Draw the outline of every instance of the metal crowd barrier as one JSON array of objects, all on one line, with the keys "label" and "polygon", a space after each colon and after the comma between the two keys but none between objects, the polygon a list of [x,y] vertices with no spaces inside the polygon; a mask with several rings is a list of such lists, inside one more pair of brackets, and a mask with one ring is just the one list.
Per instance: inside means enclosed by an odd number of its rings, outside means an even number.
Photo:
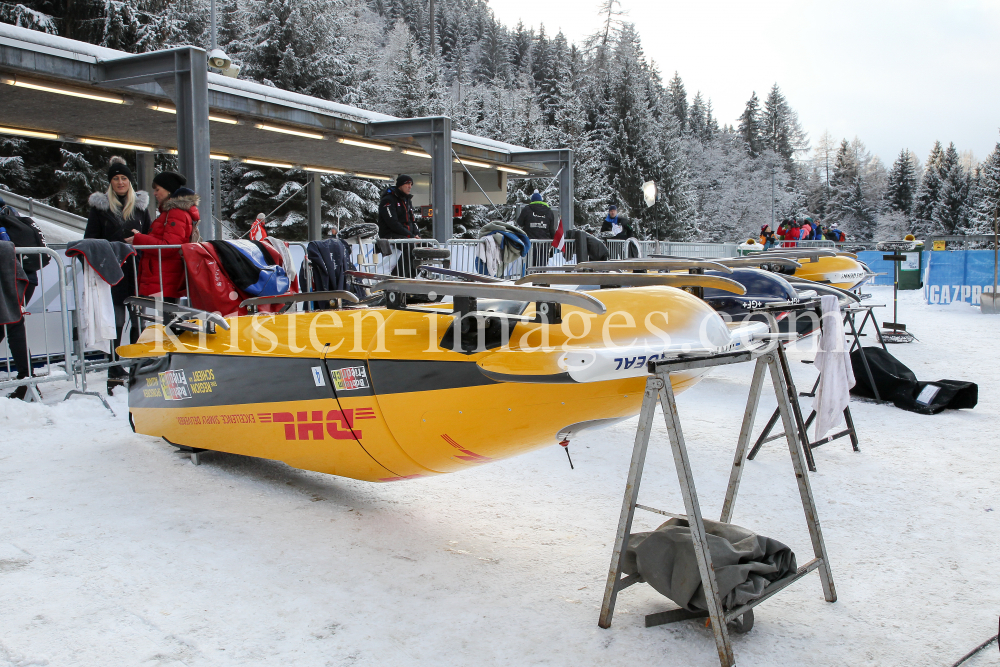
[{"label": "metal crowd barrier", "polygon": [[[50,338],[48,327],[48,291],[46,287],[46,266],[37,272],[39,283],[33,295],[31,303],[35,301],[34,295],[37,294],[41,312],[37,314],[26,310],[23,321],[28,347],[29,376],[19,380],[13,370],[13,355],[10,346],[10,336],[12,325],[4,325],[4,367],[5,377],[0,382],[0,391],[27,385],[29,394],[34,400],[40,400],[37,384],[70,379],[74,379],[70,318],[68,308],[66,274],[62,256],[51,248],[15,248],[15,255],[47,255],[52,259],[55,270],[58,293],[62,353],[54,355],[49,346]],[[43,355],[31,353],[32,344],[37,342],[34,335],[29,335],[28,328],[37,329],[37,320],[41,320]],[[34,367],[40,364],[44,357],[45,374],[34,375]],[[63,367],[63,373],[54,372],[53,359],[62,359],[56,364]]]},{"label": "metal crowd barrier", "polygon": [[343,239],[351,246],[350,261],[359,271],[404,277],[415,277],[418,261],[413,257],[413,249],[418,248],[442,247],[436,239],[388,239],[370,240],[355,238]]}]

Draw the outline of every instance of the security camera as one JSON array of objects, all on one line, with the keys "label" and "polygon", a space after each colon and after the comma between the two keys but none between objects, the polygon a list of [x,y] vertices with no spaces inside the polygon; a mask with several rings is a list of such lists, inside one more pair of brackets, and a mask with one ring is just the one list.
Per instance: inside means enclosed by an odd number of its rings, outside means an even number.
[{"label": "security camera", "polygon": [[226,70],[232,63],[231,59],[225,52],[217,48],[211,51],[208,55],[208,63],[210,67],[219,70]]}]

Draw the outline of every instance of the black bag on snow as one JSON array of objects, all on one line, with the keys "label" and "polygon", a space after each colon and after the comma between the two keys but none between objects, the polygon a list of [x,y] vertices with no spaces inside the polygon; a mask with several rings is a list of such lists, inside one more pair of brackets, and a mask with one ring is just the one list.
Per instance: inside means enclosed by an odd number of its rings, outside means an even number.
[{"label": "black bag on snow", "polygon": [[[936,414],[946,409],[970,409],[976,407],[978,400],[978,387],[977,383],[949,380],[941,380],[934,382],[919,382],[914,373],[900,361],[880,347],[864,347],[864,354],[880,397],[893,402],[896,407],[921,414]],[[876,398],[869,382],[860,349],[855,349],[850,355],[856,382],[850,393],[861,397]]]},{"label": "black bag on snow", "polygon": [[[8,235],[16,248],[45,247],[44,237],[31,218],[4,213],[0,217],[0,227],[4,227]],[[22,264],[24,271],[29,274],[37,271],[49,263],[51,257],[45,254],[40,255],[22,255]]]}]

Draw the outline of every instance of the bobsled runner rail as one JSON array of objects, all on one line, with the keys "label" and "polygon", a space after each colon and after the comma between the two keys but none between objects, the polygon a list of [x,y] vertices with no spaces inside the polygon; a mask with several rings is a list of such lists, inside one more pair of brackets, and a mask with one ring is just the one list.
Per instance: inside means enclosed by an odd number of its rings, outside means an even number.
[{"label": "bobsled runner rail", "polygon": [[550,273],[546,272],[526,276],[515,281],[517,285],[529,284],[542,285],[589,285],[596,284],[601,286],[632,287],[662,285],[680,288],[685,287],[694,287],[713,288],[741,295],[746,294],[746,288],[738,282],[724,277],[695,274],[625,273]]},{"label": "bobsled runner rail", "polygon": [[394,278],[374,285],[371,289],[406,294],[449,296],[456,297],[513,300],[517,301],[547,303],[557,303],[574,306],[603,316],[607,308],[602,302],[586,293],[554,288],[531,287],[511,284],[495,284]]}]

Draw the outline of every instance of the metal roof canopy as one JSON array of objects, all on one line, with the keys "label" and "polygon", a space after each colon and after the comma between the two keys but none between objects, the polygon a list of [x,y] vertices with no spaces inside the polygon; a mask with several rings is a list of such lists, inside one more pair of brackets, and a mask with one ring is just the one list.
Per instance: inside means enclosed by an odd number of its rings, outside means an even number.
[{"label": "metal roof canopy", "polygon": [[[194,189],[204,196],[213,190],[209,153],[339,172],[388,176],[400,173],[431,176],[431,202],[436,210],[452,210],[454,173],[468,170],[481,184],[497,178],[496,166],[521,171],[520,176],[559,176],[560,202],[573,202],[573,150],[565,149],[537,151],[452,130],[450,117],[402,119],[208,72],[206,51],[193,46],[134,55],[0,23],[0,77],[22,85],[3,86],[3,116],[0,125],[55,134],[63,141],[93,139],[144,146],[160,151],[177,150],[180,168]],[[23,85],[34,83],[119,98],[116,105],[95,99],[65,96]],[[310,239],[320,236],[319,197],[308,195]],[[148,185],[152,177],[152,152],[138,151],[140,182]],[[434,236],[442,242],[452,234],[452,216],[434,217]],[[561,206],[565,228],[573,228],[573,206]],[[221,224],[202,230],[206,237],[221,235]],[[310,183],[318,195],[320,172],[314,171]],[[260,129],[261,124],[276,127],[279,131]],[[358,141],[363,145],[341,143],[342,139]],[[453,151],[466,165],[453,162]],[[387,146],[381,151],[363,143]],[[282,129],[314,136],[289,134]]]}]

